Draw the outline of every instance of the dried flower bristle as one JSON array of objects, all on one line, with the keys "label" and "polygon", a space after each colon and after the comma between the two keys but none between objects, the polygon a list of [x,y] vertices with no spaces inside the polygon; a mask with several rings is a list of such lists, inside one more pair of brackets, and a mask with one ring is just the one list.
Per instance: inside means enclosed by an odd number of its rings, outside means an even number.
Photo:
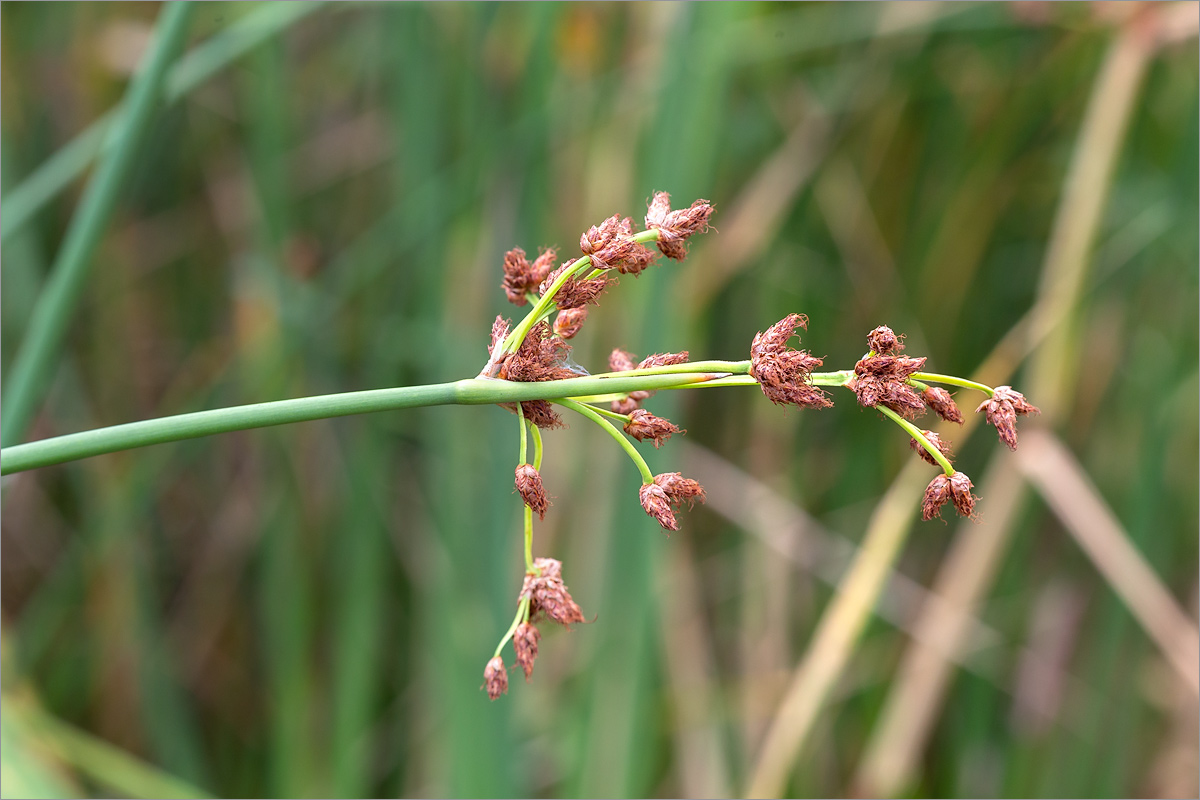
[{"label": "dried flower bristle", "polygon": [[868,344],[871,350],[880,355],[890,355],[904,349],[902,338],[893,332],[891,328],[885,325],[881,325],[868,334]]},{"label": "dried flower bristle", "polygon": [[533,564],[540,574],[526,573],[520,598],[530,597],[530,618],[535,619],[544,616],[568,628],[572,624],[586,621],[583,614],[571,596],[561,576],[561,562],[547,558],[537,558]]},{"label": "dried flower bristle", "polygon": [[508,688],[508,674],[503,660],[499,655],[489,660],[485,668],[484,674],[485,682],[482,688],[486,689],[489,698],[494,701],[507,692]]},{"label": "dried flower bristle", "polygon": [[756,335],[751,346],[751,366],[748,373],[757,380],[764,395],[777,404],[789,404],[811,408],[825,408],[834,405],[825,393],[809,383],[811,370],[823,364],[823,360],[807,352],[787,348],[787,343],[798,327],[807,329],[807,317],[799,314],[790,314],[782,320]]},{"label": "dried flower bristle", "polygon": [[947,390],[939,387],[927,387],[920,395],[928,407],[941,419],[961,425],[964,423],[964,417]]},{"label": "dried flower bristle", "polygon": [[561,309],[556,316],[553,328],[555,334],[564,340],[568,340],[574,337],[582,327],[588,316],[588,308],[584,307]]},{"label": "dried flower bristle", "polygon": [[[944,456],[949,460],[952,460],[951,444],[945,441],[935,432],[928,430],[924,430],[923,433],[927,440]],[[910,442],[910,448],[916,452],[920,458],[934,466],[940,466],[937,461],[917,439],[911,437]]]},{"label": "dried flower bristle", "polygon": [[[560,310],[580,307],[589,304],[598,304],[598,297],[614,282],[602,275],[590,279],[572,276],[563,283],[553,296],[554,303]],[[562,274],[570,267],[571,263],[564,263],[548,275],[540,284],[540,293],[545,295]]]},{"label": "dried flower bristle", "polygon": [[940,517],[940,509],[950,498],[950,484],[948,476],[939,473],[928,485],[922,500],[922,519],[928,521],[936,517]]},{"label": "dried flower bristle", "polygon": [[706,231],[709,226],[708,221],[714,209],[707,200],[698,199],[689,208],[672,211],[670,207],[670,195],[665,192],[656,192],[649,204],[645,220],[647,229],[659,229],[657,245],[660,251],[669,258],[682,261],[688,253],[684,242],[693,234]]},{"label": "dried flower bristle", "polygon": [[643,409],[638,408],[630,412],[630,420],[624,426],[624,431],[639,441],[651,439],[656,448],[660,447],[672,434],[681,432],[681,429],[663,418],[658,417]]},{"label": "dried flower bristle", "polygon": [[955,472],[949,479],[949,487],[952,501],[956,511],[960,516],[971,517],[976,499],[971,493],[973,484],[967,475],[961,472]]},{"label": "dried flower bristle", "polygon": [[548,323],[543,320],[532,327],[516,352],[505,356],[501,362],[499,378],[520,382],[537,382],[578,377],[576,373],[564,365],[571,349],[570,345],[558,337],[554,336]]},{"label": "dried flower bristle", "polygon": [[706,500],[706,494],[702,486],[696,480],[683,477],[681,473],[674,472],[661,474],[654,476],[654,483],[663,489],[674,507],[678,509],[685,501],[690,509],[697,500],[703,504]]},{"label": "dried flower bristle", "polygon": [[[921,393],[907,383],[908,378],[923,368],[927,358],[915,358],[891,355],[874,355],[863,358],[855,364],[854,376],[847,385],[854,391],[862,407],[873,407],[879,405],[887,406],[902,416],[911,419],[924,413],[926,405]],[[881,334],[875,338],[886,340],[887,334]],[[887,333],[899,340],[888,328]]]},{"label": "dried flower bristle", "polygon": [[1000,386],[995,389],[992,397],[986,400],[977,407],[976,412],[984,412],[986,421],[994,426],[1001,441],[1011,449],[1015,451],[1017,444],[1016,417],[1041,413],[1039,409],[1028,402],[1021,393],[1015,391],[1009,386]]},{"label": "dried flower bristle", "polygon": [[533,263],[529,262],[523,249],[515,248],[506,253],[504,259],[504,278],[502,286],[509,301],[518,306],[524,306],[527,301],[527,293],[536,291],[551,269],[556,258],[556,251],[552,248],[544,249]]},{"label": "dried flower bristle", "polygon": [[521,464],[515,468],[515,485],[524,502],[542,520],[549,505],[540,474],[531,464]]},{"label": "dried flower bristle", "polygon": [[523,669],[527,682],[530,680],[536,658],[538,654],[538,649],[540,634],[536,626],[528,622],[522,622],[515,630],[513,640],[517,663]]},{"label": "dried flower bristle", "polygon": [[645,358],[638,364],[637,369],[647,369],[682,364],[687,362],[689,358],[689,351],[683,351],[678,353],[671,353],[653,354]]},{"label": "dried flower bristle", "polygon": [[678,531],[679,527],[671,506],[671,502],[665,490],[656,483],[642,484],[639,493],[639,500],[645,512],[657,521],[664,530],[671,531]]}]

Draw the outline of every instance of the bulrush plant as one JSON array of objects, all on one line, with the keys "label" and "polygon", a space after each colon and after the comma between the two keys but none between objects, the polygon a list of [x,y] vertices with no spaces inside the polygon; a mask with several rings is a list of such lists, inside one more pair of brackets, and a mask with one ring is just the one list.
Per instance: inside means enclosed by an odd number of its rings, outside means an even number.
[{"label": "bulrush plant", "polygon": [[563,412],[578,415],[600,427],[629,457],[642,479],[636,502],[666,532],[679,530],[678,512],[706,499],[702,485],[678,472],[653,474],[632,440],[660,447],[683,430],[643,406],[658,390],[756,385],[772,403],[816,410],[833,406],[829,390],[841,388],[853,393],[860,406],[876,410],[905,431],[917,456],[942,471],[930,481],[920,505],[923,520],[934,519],[948,502],[960,516],[974,518],[977,501],[970,478],[953,467],[950,443],[912,422],[928,412],[960,426],[965,420],[949,391],[934,384],[978,391],[986,397],[977,408],[1010,448],[1017,447],[1016,418],[1039,411],[1008,385],[994,388],[955,376],[925,372],[926,358],[904,354],[903,336],[882,325],[867,333],[867,352],[849,369],[823,372],[824,359],[791,345],[810,324],[805,314],[792,313],[755,335],[746,361],[693,360],[688,352],[653,354],[641,359],[621,348],[611,350],[607,371],[591,375],[572,361],[570,343],[607,290],[623,275],[639,275],[662,255],[677,262],[686,259],[690,237],[709,231],[713,208],[706,199],[672,210],[668,193],[658,192],[650,201],[643,230],[636,232],[631,218],[613,215],[580,236],[580,256],[558,263],[557,250],[544,247],[532,261],[519,247],[504,254],[502,288],[510,303],[530,310],[515,324],[499,315],[493,323],[484,366],[477,377],[444,384],[351,392],[206,411],[121,425],[5,448],[0,457],[4,474],[130,448],[241,429],[391,409],[444,404],[497,404],[514,414],[519,428],[519,454],[513,481],[524,508],[524,574],[516,600],[515,617],[484,668],[484,689],[493,701],[508,691],[508,669],[502,651],[512,640],[515,664],[531,679],[541,640],[540,624],[553,623],[569,628],[586,620],[566,585],[562,563],[550,557],[534,557],[533,522],[544,518],[549,502],[541,470],[544,431],[564,426]]}]

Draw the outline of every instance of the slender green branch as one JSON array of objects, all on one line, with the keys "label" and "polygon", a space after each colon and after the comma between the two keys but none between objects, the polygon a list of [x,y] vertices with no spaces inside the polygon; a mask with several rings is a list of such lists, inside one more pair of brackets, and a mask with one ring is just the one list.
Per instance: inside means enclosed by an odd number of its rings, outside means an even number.
[{"label": "slender green branch", "polygon": [[984,393],[990,397],[994,394],[994,389],[983,384],[954,376],[933,373],[917,372],[912,375],[912,378],[923,381],[952,385],[976,390]]},{"label": "slender green branch", "polygon": [[893,410],[883,405],[874,406],[895,422],[923,447],[938,463],[943,469],[947,477],[955,474],[955,469],[938,448],[933,445],[919,428],[904,419]]},{"label": "slender green branch", "polygon": [[[610,409],[588,403],[588,407],[607,418],[616,420],[624,424],[630,421],[629,415],[620,414],[612,411]],[[618,399],[626,395],[616,395],[614,399]],[[583,402],[576,398],[572,398],[579,402]]]},{"label": "slender green branch", "polygon": [[543,448],[540,430],[535,426],[531,426],[531,431],[534,442],[534,456],[533,467],[540,472],[542,462]]},{"label": "slender green branch", "polygon": [[523,465],[527,463],[527,443],[526,422],[522,404],[516,404],[520,435],[519,460],[519,464]]},{"label": "slender green branch", "polygon": [[654,477],[644,459],[623,433],[597,413],[592,407],[567,399],[554,401],[590,419],[603,428],[618,442],[638,468],[644,484],[652,483]]},{"label": "slender green branch", "polygon": [[527,596],[522,598],[518,606],[516,614],[510,627],[504,636],[500,641],[494,653],[493,657],[499,656],[504,646],[513,636],[517,627],[528,618],[530,598]]},{"label": "slender green branch", "polygon": [[0,474],[7,474],[139,447],[261,427],[406,408],[451,404],[483,405],[616,392],[621,393],[701,384],[713,378],[709,373],[687,373],[681,374],[608,378],[588,377],[538,383],[522,383],[491,379],[468,379],[451,383],[372,390],[300,398],[189,413],[96,429],[4,448],[0,455]]},{"label": "slender green branch", "polygon": [[191,2],[165,4],[155,29],[153,45],[129,87],[120,118],[109,132],[114,144],[107,150],[76,211],[45,286],[32,311],[29,326],[7,379],[3,396],[3,428],[0,432],[0,443],[7,445],[20,441],[43,398],[58,360],[58,352],[89,274],[92,258],[114,208],[120,191],[142,147],[154,116],[169,64],[183,44],[188,21],[194,8]]},{"label": "slender green branch", "polygon": [[751,364],[750,360],[740,361],[706,360],[707,361],[687,362],[678,364],[613,372],[596,373],[593,377],[628,376],[663,375],[690,372],[719,372],[735,374],[744,374],[748,372]]}]

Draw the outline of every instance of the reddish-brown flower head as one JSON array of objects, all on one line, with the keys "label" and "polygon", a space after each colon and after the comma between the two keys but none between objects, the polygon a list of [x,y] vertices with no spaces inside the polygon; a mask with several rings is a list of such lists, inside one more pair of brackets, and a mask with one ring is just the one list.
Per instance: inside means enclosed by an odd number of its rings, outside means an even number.
[{"label": "reddish-brown flower head", "polygon": [[517,352],[505,356],[501,363],[498,377],[508,380],[522,382],[537,382],[578,377],[577,373],[565,366],[571,347],[559,337],[554,336],[548,323],[542,321],[533,326],[525,337]]},{"label": "reddish-brown flower head", "polygon": [[904,349],[902,338],[896,334],[887,326],[879,326],[868,334],[868,343],[871,350],[880,355],[890,355]]},{"label": "reddish-brown flower head", "polygon": [[[911,358],[903,356],[878,354],[861,359],[855,366],[855,374],[847,385],[854,391],[861,406],[868,407],[883,405],[910,419],[924,413],[926,409],[925,401],[920,393],[907,383],[908,378],[923,368],[927,358]],[[873,331],[869,339],[881,345],[890,344],[893,350],[898,346],[899,337],[884,326]],[[890,339],[896,339],[896,344],[891,343]],[[880,333],[881,328],[887,333]]]},{"label": "reddish-brown flower head", "polygon": [[678,509],[686,502],[690,510],[696,500],[702,503],[706,501],[706,494],[703,488],[696,480],[683,477],[680,472],[658,474],[654,478],[654,483],[662,488],[674,507]]},{"label": "reddish-brown flower head", "polygon": [[539,519],[543,519],[548,506],[548,502],[540,474],[531,464],[521,464],[515,468],[515,485],[525,504],[530,507],[532,511],[538,515]]},{"label": "reddish-brown flower head", "polygon": [[689,208],[672,211],[670,207],[670,198],[667,192],[656,192],[651,201],[645,219],[647,229],[655,228],[659,230],[658,249],[668,257],[679,261],[686,257],[687,251],[684,242],[695,233],[706,231],[709,226],[708,221],[714,209],[707,200],[696,200]]},{"label": "reddish-brown flower head", "polygon": [[547,558],[538,558],[533,562],[540,574],[526,573],[520,598],[529,597],[531,620],[544,616],[569,628],[571,624],[586,621],[579,607],[572,598],[561,576],[561,562]]},{"label": "reddish-brown flower head", "polygon": [[[589,304],[598,304],[598,298],[613,282],[602,275],[595,278],[589,279],[574,276],[566,280],[553,296],[553,300],[559,309],[577,308]],[[541,283],[540,292],[544,295],[570,265],[570,263],[565,263],[548,275]]]},{"label": "reddish-brown flower head", "polygon": [[513,639],[517,662],[524,671],[527,683],[530,679],[536,658],[538,654],[538,648],[540,637],[540,633],[534,625],[528,622],[522,622],[515,631]]},{"label": "reddish-brown flower head", "polygon": [[[614,413],[626,415],[639,408],[642,401],[653,395],[653,391],[640,390],[629,393],[625,398],[612,401],[611,406]],[[635,355],[618,348],[613,350],[609,358],[609,367],[611,372],[620,372],[632,370],[646,364],[644,359],[641,365],[635,364]]]},{"label": "reddish-brown flower head", "polygon": [[639,493],[640,502],[645,512],[657,521],[664,530],[671,531],[678,531],[679,527],[671,506],[671,502],[665,490],[656,483],[642,484]]},{"label": "reddish-brown flower head", "polygon": [[703,487],[696,480],[685,478],[678,472],[655,475],[653,483],[644,484],[639,491],[639,498],[642,506],[646,513],[657,521],[664,530],[671,531],[680,530],[674,513],[686,502],[689,508],[697,501],[704,502],[706,497]]},{"label": "reddish-brown flower head", "polygon": [[934,411],[937,416],[944,420],[962,425],[964,421],[963,415],[953,400],[951,394],[943,388],[929,386],[921,394],[922,398],[928,407]]},{"label": "reddish-brown flower head", "polygon": [[630,421],[625,424],[624,431],[641,442],[650,438],[657,449],[673,434],[682,430],[665,419],[658,417],[643,409],[638,408],[630,412]]},{"label": "reddish-brown flower head", "polygon": [[[949,460],[952,460],[951,444],[941,439],[937,433],[925,429],[923,433],[932,445],[944,456]],[[916,438],[910,438],[910,448],[915,451],[919,457],[934,466],[940,466],[936,460]]]},{"label": "reddish-brown flower head", "polygon": [[508,674],[503,660],[499,655],[488,661],[484,672],[485,684],[480,688],[485,688],[490,699],[494,701],[507,692],[508,688]]},{"label": "reddish-brown flower head", "polygon": [[488,350],[490,358],[494,356],[496,349],[507,337],[510,331],[510,321],[498,315],[493,324],[490,336],[490,344]]},{"label": "reddish-brown flower head", "polygon": [[[524,401],[520,404],[524,415],[527,421],[541,429],[554,429],[566,426],[560,415],[556,413],[548,401],[539,399],[539,400]],[[517,414],[516,403],[504,403],[502,407],[514,414]]]},{"label": "reddish-brown flower head", "polygon": [[976,499],[971,493],[973,484],[967,475],[961,472],[956,472],[949,477],[949,486],[952,502],[958,514],[965,517],[971,517]]},{"label": "reddish-brown flower head", "polygon": [[594,226],[581,236],[580,245],[582,253],[591,257],[592,265],[599,269],[614,269],[623,274],[637,275],[655,260],[655,254],[645,246],[629,239],[633,232],[631,219],[615,215],[602,222],[600,226]]},{"label": "reddish-brown flower head", "polygon": [[1015,451],[1017,444],[1016,417],[1040,413],[1039,409],[1028,402],[1021,393],[1015,391],[1009,386],[1000,386],[995,389],[992,397],[986,400],[977,407],[976,412],[984,412],[986,421],[994,426],[1001,441]]},{"label": "reddish-brown flower head", "polygon": [[553,248],[545,249],[533,263],[529,262],[523,249],[515,248],[505,253],[504,264],[504,278],[502,286],[509,301],[518,306],[524,306],[527,301],[527,292],[535,292],[552,267],[557,253]]},{"label": "reddish-brown flower head", "polygon": [[689,358],[689,351],[683,351],[678,353],[673,353],[653,354],[648,356],[639,363],[637,369],[647,369],[682,364],[687,362]]},{"label": "reddish-brown flower head", "polygon": [[632,221],[617,214],[606,219],[598,226],[592,226],[580,237],[580,248],[583,254],[591,256],[604,249],[621,237],[631,236],[633,232]]},{"label": "reddish-brown flower head", "polygon": [[555,334],[565,340],[573,338],[580,330],[588,315],[588,307],[561,309],[556,316],[553,328]]},{"label": "reddish-brown flower head", "polygon": [[944,474],[938,474],[928,485],[922,501],[922,519],[927,521],[940,516],[940,509],[950,498],[951,494],[949,477]]},{"label": "reddish-brown flower head", "polygon": [[787,348],[787,343],[797,328],[807,328],[807,318],[799,314],[790,314],[764,332],[757,333],[752,343],[750,375],[757,380],[763,393],[776,404],[793,404],[801,407],[824,408],[833,405],[824,392],[809,383],[809,375],[813,369],[822,365],[823,360],[808,353]]}]

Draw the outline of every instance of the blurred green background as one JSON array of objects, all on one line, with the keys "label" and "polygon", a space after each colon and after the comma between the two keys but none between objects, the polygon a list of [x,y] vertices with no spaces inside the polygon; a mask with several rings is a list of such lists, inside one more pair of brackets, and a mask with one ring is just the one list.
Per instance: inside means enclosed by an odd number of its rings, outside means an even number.
[{"label": "blurred green background", "polygon": [[[716,232],[695,239],[686,263],[666,263],[610,291],[576,342],[575,360],[599,372],[611,348],[744,359],[754,333],[794,310],[812,319],[803,341],[833,368],[852,367],[874,325],[890,323],[933,370],[971,376],[1003,341],[1014,386],[1053,406],[1039,423],[1066,444],[1194,631],[1197,599],[1198,98],[1195,4],[561,4],[198,4],[187,26],[187,51],[208,46],[216,67],[157,111],[99,247],[30,439],[173,413],[310,394],[453,380],[479,371],[494,315],[516,316],[499,289],[501,256],[512,246],[573,248],[580,231],[617,211],[639,219],[653,191],[714,202]],[[636,504],[637,473],[604,435],[582,422],[548,434],[544,476],[555,505],[535,530],[535,554],[555,557],[591,624],[545,632],[535,675],[492,704],[480,690],[483,666],[511,618],[522,569],[515,420],[499,408],[441,407],[311,423],[150,448],[12,476],[3,480],[4,794],[311,796],[716,796],[746,791],[785,691],[886,491],[912,458],[902,433],[840,391],[832,411],[775,408],[753,389],[661,393],[647,404],[689,431],[648,456],[655,472],[681,470],[707,484],[710,504],[682,516],[683,531],[666,539]],[[983,427],[955,438],[958,466],[976,480],[983,526],[912,522],[886,590],[787,773],[788,795],[1070,796],[1197,795],[1197,699],[1041,493],[987,494],[985,466],[1012,471],[1016,459]],[[161,9],[141,3],[3,4],[3,369],[6,376],[88,177],[83,171],[37,202],[29,176],[121,99]],[[967,581],[975,625],[940,690],[916,695],[905,669],[928,589],[949,577]],[[1028,315],[1054,293],[1052,240],[1100,200],[1077,276],[1034,377]],[[1128,105],[1093,126],[1117,137],[1113,170],[1073,200],[1067,189],[1094,90],[1132,74]],[[1012,520],[972,574],[948,557],[997,516]],[[1124,40],[1140,57],[1104,75]],[[918,714],[890,714],[894,697],[917,697]],[[907,746],[899,774],[880,769]]]}]

